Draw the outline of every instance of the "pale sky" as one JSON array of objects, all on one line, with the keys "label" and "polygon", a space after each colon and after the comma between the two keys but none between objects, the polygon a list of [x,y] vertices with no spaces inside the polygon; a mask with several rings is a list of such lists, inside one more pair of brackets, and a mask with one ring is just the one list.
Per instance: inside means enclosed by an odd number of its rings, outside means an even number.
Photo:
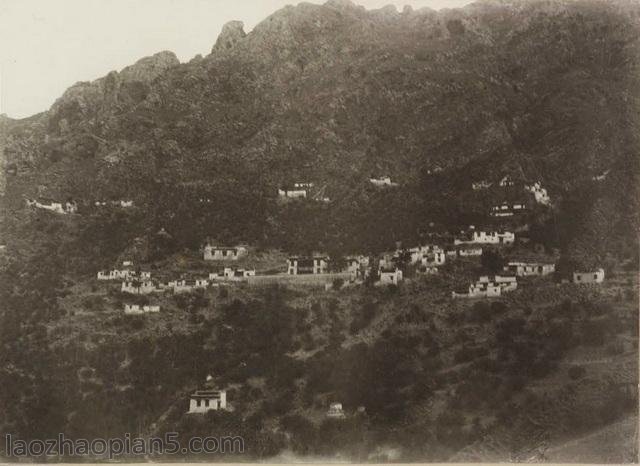
[{"label": "pale sky", "polygon": [[[0,112],[14,118],[22,118],[46,110],[70,86],[79,81],[88,81],[101,77],[113,70],[119,70],[142,58],[163,50],[173,51],[182,63],[199,54],[208,55],[224,23],[231,20],[244,21],[246,33],[263,19],[287,4],[298,4],[298,0],[0,0]],[[415,8],[428,7],[435,9],[461,7],[472,0],[354,0],[369,9],[395,4],[399,11],[407,4]],[[324,0],[307,0],[311,3],[324,3]]]}]

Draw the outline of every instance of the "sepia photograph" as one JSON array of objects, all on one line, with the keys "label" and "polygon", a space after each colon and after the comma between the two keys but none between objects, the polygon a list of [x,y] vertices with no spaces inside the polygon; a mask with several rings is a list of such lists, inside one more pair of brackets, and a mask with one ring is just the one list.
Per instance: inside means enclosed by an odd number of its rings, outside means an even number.
[{"label": "sepia photograph", "polygon": [[580,463],[639,463],[640,67],[640,0],[0,0],[0,463]]}]

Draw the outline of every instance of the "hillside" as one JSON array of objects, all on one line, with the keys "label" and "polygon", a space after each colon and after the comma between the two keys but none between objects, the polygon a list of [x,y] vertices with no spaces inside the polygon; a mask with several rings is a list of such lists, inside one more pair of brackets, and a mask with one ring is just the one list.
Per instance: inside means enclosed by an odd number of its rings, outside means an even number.
[{"label": "hillside", "polygon": [[[19,121],[0,115],[0,308],[0,431],[32,439],[58,435],[85,438],[179,432],[182,440],[195,435],[242,435],[250,448],[241,460],[283,458],[370,461],[625,461],[636,458],[637,387],[638,315],[640,96],[640,3],[623,0],[480,0],[462,9],[365,9],[347,0],[330,0],[323,5],[303,3],[278,10],[247,33],[239,20],[226,24],[208,54],[183,63],[166,50],[92,82],[75,83],[47,111]],[[285,271],[288,255],[322,252],[338,262],[353,253],[373,258],[404,248],[432,242],[446,248],[472,224],[476,231],[514,231],[514,243],[485,247],[482,256],[448,259],[434,276],[418,276],[414,266],[402,265],[405,280],[398,286],[373,286],[372,281],[310,290],[294,286],[254,287],[242,282],[179,294],[167,290],[144,297],[121,292],[120,282],[98,281],[95,274],[129,261],[161,281],[207,276],[222,264],[203,261],[202,244],[247,245],[251,254],[234,264],[268,274]],[[555,265],[554,275],[523,279],[514,293],[486,299],[452,299],[451,291],[522,258]],[[233,411],[186,416],[188,397],[210,375],[227,390]],[[313,182],[312,194],[302,199],[283,198],[277,188]],[[606,272],[604,284],[570,284],[573,271]],[[132,317],[122,313],[126,304],[161,306],[158,314]],[[328,404],[340,401],[348,414],[344,422],[325,418]],[[537,181],[549,194],[544,203],[530,190]],[[378,187],[369,180],[387,175],[394,182]],[[495,215],[504,205],[510,215]]]}]

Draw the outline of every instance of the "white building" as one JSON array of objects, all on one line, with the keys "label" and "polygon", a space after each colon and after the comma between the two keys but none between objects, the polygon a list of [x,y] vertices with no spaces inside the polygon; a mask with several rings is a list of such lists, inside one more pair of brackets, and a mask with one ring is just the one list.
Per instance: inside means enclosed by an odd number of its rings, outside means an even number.
[{"label": "white building", "polygon": [[509,187],[514,186],[514,182],[509,175],[507,175],[500,180],[499,185],[501,187]]},{"label": "white building", "polygon": [[502,292],[506,292],[511,291],[517,289],[517,277],[508,275],[506,276],[496,275],[492,277],[486,276],[480,276],[476,284],[491,283],[497,284],[500,287]]},{"label": "white building", "polygon": [[457,251],[459,257],[473,257],[482,256],[483,250],[482,248],[478,247],[468,247],[466,248],[461,248]]},{"label": "white building", "polygon": [[535,201],[540,204],[547,205],[550,203],[550,198],[546,189],[542,187],[541,183],[539,181],[531,185],[526,185],[524,189],[534,195]]},{"label": "white building", "polygon": [[135,304],[131,305],[129,304],[125,304],[124,313],[128,315],[137,315],[149,313],[156,313],[160,312],[160,306],[156,305],[146,305],[140,306]]},{"label": "white building", "polygon": [[603,268],[599,268],[592,272],[573,272],[573,282],[577,284],[602,283],[605,277],[605,272]]},{"label": "white building", "polygon": [[300,198],[306,198],[310,196],[310,191],[314,186],[314,184],[310,182],[297,182],[293,184],[293,187],[289,186],[284,187],[278,189],[278,194],[280,197],[293,199]]},{"label": "white building", "polygon": [[467,232],[463,238],[454,238],[454,245],[473,244],[513,244],[515,241],[515,234],[511,232],[504,232],[492,231],[488,232],[482,231],[472,230],[470,236]]},{"label": "white building", "polygon": [[64,203],[52,200],[43,200],[42,202],[35,200],[27,199],[25,203],[29,206],[49,211],[60,214],[67,214],[76,213],[78,209],[77,204],[73,201],[68,201]]},{"label": "white building", "polygon": [[290,275],[313,274],[323,274],[327,272],[328,262],[329,260],[327,256],[291,256],[287,262],[287,273]]},{"label": "white building", "polygon": [[420,263],[424,266],[439,266],[444,264],[446,260],[446,253],[442,250],[438,250],[440,251],[435,251],[424,254]]},{"label": "white building", "polygon": [[480,180],[482,181],[472,183],[472,188],[474,191],[483,190],[487,189],[492,186],[492,183],[486,180]]},{"label": "white building", "polygon": [[327,417],[337,419],[343,419],[347,416],[345,414],[341,403],[331,403],[326,415]]},{"label": "white building", "polygon": [[189,414],[203,414],[211,410],[227,410],[227,406],[226,391],[224,390],[207,389],[203,390],[196,390],[190,397]]},{"label": "white building", "polygon": [[392,182],[391,178],[388,176],[383,176],[379,178],[370,178],[369,180],[371,184],[378,187],[393,186],[397,186],[397,183]]},{"label": "white building", "polygon": [[488,282],[490,283],[476,283],[470,284],[467,290],[463,291],[452,291],[452,298],[469,298],[492,297],[497,297],[501,296],[501,287],[497,284]]},{"label": "white building", "polygon": [[555,264],[551,263],[544,263],[510,262],[505,266],[504,265],[503,270],[522,277],[533,276],[543,276],[555,272]]},{"label": "white building", "polygon": [[158,290],[154,283],[148,280],[142,281],[126,281],[122,282],[121,291],[132,294],[150,294],[156,292]]},{"label": "white building", "polygon": [[379,285],[386,285],[397,284],[403,280],[403,274],[402,270],[395,268],[380,268],[380,276]]},{"label": "white building", "polygon": [[237,260],[241,257],[246,256],[248,252],[245,246],[226,247],[211,245],[207,244],[204,248],[204,260],[231,260],[233,261]]},{"label": "white building", "polygon": [[209,281],[241,281],[246,279],[251,276],[255,276],[255,270],[245,269],[242,268],[236,269],[229,267],[225,267],[221,271],[209,273]]}]

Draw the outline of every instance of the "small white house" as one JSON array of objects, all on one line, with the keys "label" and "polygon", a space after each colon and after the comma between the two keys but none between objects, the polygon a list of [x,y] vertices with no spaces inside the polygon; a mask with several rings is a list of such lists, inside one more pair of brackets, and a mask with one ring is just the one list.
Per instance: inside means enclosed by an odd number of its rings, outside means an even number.
[{"label": "small white house", "polygon": [[134,304],[133,305],[129,304],[125,304],[124,313],[128,315],[138,315],[150,313],[156,313],[160,312],[160,306],[156,305],[145,305],[141,306]]},{"label": "small white house", "polygon": [[603,282],[605,277],[605,272],[603,268],[599,268],[592,272],[573,272],[573,282],[577,284],[587,284],[594,283],[598,284]]},{"label": "small white house", "polygon": [[286,186],[278,189],[278,193],[279,197],[292,199],[305,198],[309,197],[311,188],[313,188],[314,184],[310,182],[295,182],[292,187],[290,186]]},{"label": "small white house", "polygon": [[466,248],[459,248],[458,253],[459,257],[474,257],[481,256],[483,252],[483,249],[478,247],[468,247]]},{"label": "small white house", "polygon": [[392,182],[391,178],[388,176],[383,176],[379,178],[373,178],[373,177],[369,179],[370,183],[377,187],[397,186],[397,183]]},{"label": "small white house", "polygon": [[469,298],[492,297],[497,297],[501,296],[501,287],[497,284],[490,282],[486,283],[471,283],[466,291],[452,291],[452,298]]},{"label": "small white house", "polygon": [[150,294],[155,292],[158,290],[153,282],[149,280],[145,280],[141,281],[126,281],[122,282],[121,291],[132,294]]},{"label": "small white house", "polygon": [[212,410],[227,410],[226,390],[219,390],[207,389],[205,390],[196,390],[190,397],[189,414],[203,414]]},{"label": "small white house", "polygon": [[391,268],[387,269],[383,267],[380,271],[380,278],[379,285],[388,285],[397,284],[403,280],[403,274],[402,270],[395,268]]},{"label": "small white house", "polygon": [[531,193],[534,197],[536,202],[543,205],[548,205],[550,202],[550,198],[546,189],[542,187],[541,183],[539,181],[531,185],[525,186],[525,190]]},{"label": "small white house", "polygon": [[472,188],[474,191],[485,190],[492,186],[492,183],[486,180],[480,180],[482,181],[474,182],[472,184]]},{"label": "small white house", "polygon": [[323,274],[327,272],[329,258],[326,256],[291,256],[287,262],[287,273],[290,275],[315,274]]},{"label": "small white house", "polygon": [[502,187],[509,187],[514,186],[514,182],[509,175],[505,176],[499,181],[499,186]]},{"label": "small white house", "polygon": [[496,275],[491,277],[487,276],[482,276],[478,278],[477,284],[485,284],[493,283],[499,286],[502,292],[506,292],[511,291],[517,289],[517,280],[515,276],[506,276]]},{"label": "small white house", "polygon": [[509,272],[521,277],[536,276],[544,276],[555,272],[555,264],[551,263],[542,263],[510,262],[502,268],[504,271]]},{"label": "small white house", "polygon": [[339,419],[343,419],[347,416],[345,414],[341,403],[331,403],[327,412],[326,416],[330,418]]},{"label": "small white house", "polygon": [[446,255],[444,251],[440,250],[438,251],[430,252],[423,255],[421,262],[422,266],[439,266],[444,264],[446,260]]},{"label": "small white house", "polygon": [[220,260],[229,261],[227,260],[235,261],[242,257],[247,255],[248,252],[246,247],[244,246],[227,247],[211,245],[207,244],[204,248],[204,260]]}]

